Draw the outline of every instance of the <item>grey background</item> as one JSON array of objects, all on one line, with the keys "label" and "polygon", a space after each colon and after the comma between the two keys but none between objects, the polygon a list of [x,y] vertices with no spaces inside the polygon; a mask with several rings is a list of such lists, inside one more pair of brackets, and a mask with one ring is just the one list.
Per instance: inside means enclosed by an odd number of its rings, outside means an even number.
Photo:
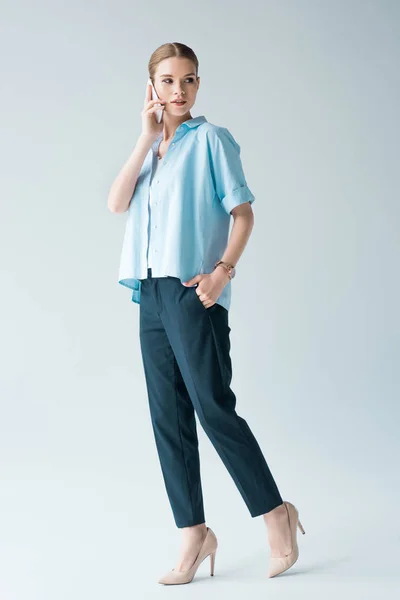
[{"label": "grey background", "polygon": [[[72,2],[3,3],[1,25],[1,237],[0,594],[3,600],[46,600],[174,597],[179,593],[202,599],[205,593],[257,598],[375,598],[382,589],[392,598],[398,586],[399,502],[399,145],[399,1],[352,1],[174,2]],[[148,60],[153,50],[166,41],[181,41],[192,47],[199,57],[201,85],[192,116],[205,115],[210,122],[228,127],[241,146],[246,179],[256,197],[254,230],[237,269],[230,313],[234,389],[238,413],[246,419],[260,443],[283,496],[297,506],[307,535],[300,537],[300,561],[283,577],[267,580],[269,550],[263,517],[252,519],[236,487],[200,426],[201,467],[207,521],[219,538],[214,579],[210,579],[208,558],[201,566],[191,588],[158,586],[157,578],[175,565],[180,542],[164,487],[151,428],[138,337],[138,306],[130,302],[130,292],[116,283],[126,215],[111,214],[105,205],[109,187],[133,148],[140,131]]]}]

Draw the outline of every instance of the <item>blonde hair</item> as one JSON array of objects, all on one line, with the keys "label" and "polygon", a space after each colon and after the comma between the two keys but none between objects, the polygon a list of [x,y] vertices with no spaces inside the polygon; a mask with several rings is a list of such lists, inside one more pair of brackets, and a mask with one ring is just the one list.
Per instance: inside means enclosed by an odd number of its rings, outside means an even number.
[{"label": "blonde hair", "polygon": [[184,57],[194,62],[196,77],[198,76],[198,70],[199,62],[193,50],[185,44],[177,42],[166,43],[157,48],[151,55],[148,65],[148,70],[150,79],[154,84],[154,77],[158,64],[165,59],[173,57]]}]

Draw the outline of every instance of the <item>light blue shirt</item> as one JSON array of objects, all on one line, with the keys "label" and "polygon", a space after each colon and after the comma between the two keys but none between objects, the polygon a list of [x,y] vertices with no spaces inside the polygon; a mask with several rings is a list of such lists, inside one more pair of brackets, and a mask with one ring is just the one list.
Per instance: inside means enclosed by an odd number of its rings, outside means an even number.
[{"label": "light blue shirt", "polygon": [[[255,197],[247,185],[240,157],[240,147],[227,128],[211,124],[203,115],[183,122],[177,129],[152,181],[152,175],[156,167],[157,151],[164,132],[159,134],[145,158],[129,205],[119,271],[119,283],[132,289],[132,302],[140,303],[141,280],[147,277],[147,268],[152,267],[152,277],[174,276],[185,282],[199,274],[212,273],[216,261],[221,259],[229,240],[230,211],[240,204],[254,201]],[[216,301],[229,311],[231,300],[231,281],[229,281]],[[151,207],[149,201],[150,183],[152,196]]]}]

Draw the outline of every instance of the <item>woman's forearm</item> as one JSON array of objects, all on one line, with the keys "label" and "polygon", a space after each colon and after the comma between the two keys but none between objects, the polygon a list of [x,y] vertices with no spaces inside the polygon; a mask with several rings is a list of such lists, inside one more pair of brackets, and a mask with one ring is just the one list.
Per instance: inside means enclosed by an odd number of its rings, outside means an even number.
[{"label": "woman's forearm", "polygon": [[128,208],[145,158],[155,140],[154,136],[149,136],[142,133],[138,139],[134,149],[111,186],[107,201],[107,205],[110,211],[117,213],[125,212]]},{"label": "woman's forearm", "polygon": [[244,213],[236,216],[235,215],[228,243],[223,255],[220,259],[236,266],[245,248],[254,225],[254,215],[251,208],[243,207]]}]

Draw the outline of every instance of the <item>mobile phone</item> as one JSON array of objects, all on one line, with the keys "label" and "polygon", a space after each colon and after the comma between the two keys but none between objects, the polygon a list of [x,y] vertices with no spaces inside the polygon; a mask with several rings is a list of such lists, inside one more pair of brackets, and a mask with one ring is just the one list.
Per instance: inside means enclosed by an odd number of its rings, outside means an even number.
[{"label": "mobile phone", "polygon": [[[159,98],[157,94],[153,84],[151,80],[150,79],[147,81],[151,84],[152,92],[152,99],[154,100]],[[156,110],[155,113],[157,122],[160,123],[162,120],[163,111],[161,110]],[[162,104],[156,104],[159,106]]]}]

